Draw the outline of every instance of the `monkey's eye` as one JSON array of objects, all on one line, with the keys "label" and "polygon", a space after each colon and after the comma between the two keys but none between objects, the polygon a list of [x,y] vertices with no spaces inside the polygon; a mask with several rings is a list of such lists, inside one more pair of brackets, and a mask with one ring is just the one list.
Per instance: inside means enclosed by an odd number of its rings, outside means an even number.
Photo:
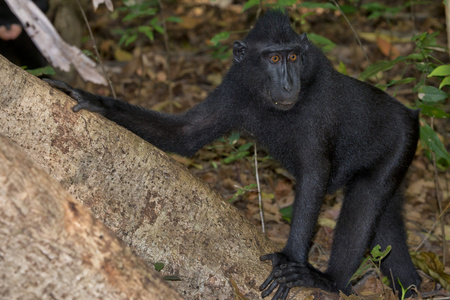
[{"label": "monkey's eye", "polygon": [[274,55],[270,57],[270,62],[274,63],[278,63],[281,59],[282,58],[278,55]]},{"label": "monkey's eye", "polygon": [[290,54],[289,56],[289,60],[292,61],[296,61],[298,58],[299,57],[295,54]]}]

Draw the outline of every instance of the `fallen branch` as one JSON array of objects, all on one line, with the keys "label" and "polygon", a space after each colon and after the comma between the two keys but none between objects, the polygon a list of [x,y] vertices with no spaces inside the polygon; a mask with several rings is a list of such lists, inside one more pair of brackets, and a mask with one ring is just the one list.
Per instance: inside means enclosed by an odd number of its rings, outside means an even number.
[{"label": "fallen branch", "polygon": [[5,137],[0,135],[0,248],[0,294],[3,299],[61,299],[65,298],[80,299],[182,299],[156,272],[152,270],[109,230],[100,222],[94,218],[88,210],[80,205],[59,183],[39,168],[15,145]]}]

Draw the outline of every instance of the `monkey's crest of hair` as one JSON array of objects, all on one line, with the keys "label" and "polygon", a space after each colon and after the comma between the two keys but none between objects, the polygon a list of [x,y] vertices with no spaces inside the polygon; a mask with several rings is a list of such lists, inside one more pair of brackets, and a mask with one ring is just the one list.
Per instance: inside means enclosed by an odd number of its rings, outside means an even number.
[{"label": "monkey's crest of hair", "polygon": [[292,29],[290,22],[289,17],[284,11],[273,9],[275,10],[270,10],[260,17],[252,30],[247,35],[244,40],[248,42],[256,42],[265,41],[270,44],[279,44],[290,43],[300,41],[300,36]]}]

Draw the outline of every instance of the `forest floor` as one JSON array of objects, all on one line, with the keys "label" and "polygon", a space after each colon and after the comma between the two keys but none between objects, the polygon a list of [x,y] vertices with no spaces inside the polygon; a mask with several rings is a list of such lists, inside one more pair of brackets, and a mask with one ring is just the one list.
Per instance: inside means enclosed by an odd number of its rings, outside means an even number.
[{"label": "forest floor", "polygon": [[[232,60],[230,53],[233,41],[242,39],[254,23],[256,16],[256,6],[242,13],[243,4],[226,4],[222,7],[211,5],[212,1],[169,1],[155,17],[178,17],[181,22],[167,22],[168,52],[165,46],[163,35],[155,31],[153,42],[142,34],[138,34],[136,41],[127,46],[117,44],[120,38],[112,29],[133,30],[144,23],[148,24],[155,15],[136,21],[122,21],[124,13],[102,11],[89,17],[94,30],[99,48],[107,66],[118,97],[134,104],[161,111],[178,113],[188,109],[203,100],[221,81]],[[373,18],[370,11],[360,7],[354,12],[346,15],[361,39],[364,51],[360,47],[350,26],[338,10],[318,8],[298,8],[290,11],[294,28],[299,32],[313,33],[326,37],[334,43],[335,47],[326,53],[337,69],[342,70],[344,65],[348,75],[356,77],[371,63],[390,59],[397,55],[408,55],[414,51],[413,35],[440,32],[437,39],[439,45],[446,46],[444,7],[441,0],[402,9],[394,14],[385,13]],[[410,250],[435,253],[442,262],[445,256],[445,272],[450,274],[450,260],[448,246],[450,238],[450,213],[439,216],[450,202],[450,172],[436,169],[426,156],[424,148],[419,144],[416,156],[407,176],[405,196],[405,218]],[[231,144],[227,138],[201,149],[193,158],[184,158],[173,154],[174,159],[190,168],[196,175],[208,183],[236,206],[257,226],[261,227],[253,157],[253,146],[246,149],[245,145],[251,141],[242,138]],[[267,235],[282,247],[286,242],[290,227],[279,211],[293,203],[295,183],[290,175],[262,149],[258,149],[258,163]],[[342,190],[325,198],[310,255],[311,262],[322,270],[326,267],[331,248],[333,229],[337,220],[343,197]],[[418,97],[412,84],[388,88],[387,92],[408,105],[414,105]],[[420,78],[421,74],[399,65],[378,76],[378,80],[370,83],[387,83],[402,76]],[[434,127],[446,146],[450,147],[450,125],[448,120],[433,120]],[[423,278],[422,291],[430,292],[440,287],[422,271]],[[213,45],[211,38],[220,32],[231,32],[230,37],[221,42],[222,48]],[[362,283],[365,293],[381,289],[370,277]],[[86,89],[98,94],[110,95],[108,88],[89,85]],[[447,53],[436,53],[440,60],[448,64],[449,58]],[[404,1],[385,1],[391,7],[399,7]],[[431,261],[424,262],[428,267],[433,268]],[[445,109],[450,112],[448,98]],[[421,116],[430,124],[430,117]],[[84,48],[90,48],[87,41]],[[352,4],[358,1],[345,1]]]}]

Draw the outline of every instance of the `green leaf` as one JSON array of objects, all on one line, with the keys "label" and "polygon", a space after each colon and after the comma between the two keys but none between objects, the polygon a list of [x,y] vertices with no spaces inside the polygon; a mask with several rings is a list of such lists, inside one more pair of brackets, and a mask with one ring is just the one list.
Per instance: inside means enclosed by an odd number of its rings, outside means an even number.
[{"label": "green leaf", "polygon": [[412,82],[416,80],[416,78],[414,77],[406,77],[408,78],[403,78],[399,80],[393,80],[388,83],[387,86],[389,86],[401,84],[407,84]]},{"label": "green leaf", "polygon": [[366,257],[355,272],[350,279],[348,283],[349,285],[351,282],[351,281],[355,280],[363,276],[372,266],[372,264],[368,262],[371,262],[370,257]]},{"label": "green leaf", "polygon": [[145,34],[152,42],[154,39],[154,37],[152,27],[148,26],[139,26],[138,29],[139,32]]},{"label": "green leaf", "polygon": [[373,260],[377,261],[381,261],[391,250],[391,245],[388,245],[384,251],[381,251],[381,249],[380,245],[376,245],[372,250],[371,253],[371,257],[372,255]]},{"label": "green leaf", "polygon": [[450,118],[450,114],[446,113],[443,109],[439,108],[434,105],[430,105],[423,103],[422,103],[417,107],[420,108],[420,112],[423,114],[431,117],[443,119],[444,118]]},{"label": "green leaf", "polygon": [[280,6],[290,6],[296,4],[297,0],[278,0],[276,4]]},{"label": "green leaf", "polygon": [[411,61],[416,60],[422,60],[423,58],[422,54],[417,53],[413,53],[407,56],[400,56],[395,59],[387,61],[380,61],[372,64],[365,69],[359,76],[359,80],[365,81],[366,79],[376,75],[379,72],[381,72],[389,70],[398,63]]},{"label": "green leaf", "polygon": [[281,213],[283,219],[290,223],[291,223],[292,217],[292,206],[288,206],[288,207],[283,208],[278,211]]},{"label": "green leaf", "polygon": [[164,28],[158,25],[154,25],[154,29],[161,34],[164,34]]},{"label": "green leaf", "polygon": [[238,198],[236,197],[241,196],[245,194],[246,192],[254,190],[256,187],[257,189],[257,184],[253,183],[251,184],[246,186],[242,188],[239,188],[237,192],[233,195],[233,197],[229,199],[229,202],[233,202]]},{"label": "green leaf", "polygon": [[176,23],[181,23],[182,21],[182,19],[178,17],[174,16],[170,16],[166,18],[166,21]]},{"label": "green leaf", "polygon": [[320,35],[314,34],[315,33],[310,33],[307,35],[309,40],[310,40],[315,44],[323,49],[323,51],[327,52],[333,49],[336,45],[330,40]]},{"label": "green leaf", "polygon": [[358,8],[352,5],[346,4],[341,4],[340,7],[341,11],[346,15],[352,14],[358,12],[359,10]]},{"label": "green leaf", "polygon": [[220,41],[226,40],[229,39],[230,35],[230,33],[229,31],[225,31],[217,34],[213,37],[211,38],[210,42],[215,46],[219,45]]},{"label": "green leaf", "polygon": [[396,60],[402,61],[407,60],[422,60],[424,59],[423,55],[422,55],[419,53],[413,53],[405,57],[403,57],[401,56],[395,59]]},{"label": "green leaf", "polygon": [[382,71],[386,71],[390,69],[394,66],[395,66],[397,62],[393,61],[380,61],[369,65],[359,76],[360,81],[364,81],[369,78],[374,76],[378,73]]},{"label": "green leaf", "polygon": [[420,129],[420,142],[436,155],[436,160],[443,159],[447,162],[447,165],[450,161],[450,155],[441,141],[431,127],[425,122],[423,122],[424,124]]},{"label": "green leaf", "polygon": [[175,275],[166,275],[168,276],[164,276],[163,279],[167,281],[181,281],[181,278]]},{"label": "green leaf", "polygon": [[241,145],[238,149],[238,151],[243,151],[247,150],[254,145],[252,144],[254,143],[247,143],[243,145]]},{"label": "green leaf", "polygon": [[140,15],[135,13],[129,13],[131,14],[127,14],[122,20],[123,22],[132,20],[138,17]]},{"label": "green leaf", "polygon": [[238,132],[232,132],[228,138],[229,144],[232,145],[236,143],[239,139],[240,137],[240,133]]},{"label": "green leaf", "polygon": [[55,75],[55,72],[53,68],[54,67],[48,66],[45,67],[33,69],[27,69],[26,71],[35,76],[50,75]]},{"label": "green leaf", "polygon": [[394,85],[403,84],[407,84],[416,80],[416,78],[412,77],[406,77],[408,78],[403,78],[399,80],[391,80],[389,83],[385,84],[376,84],[376,88],[377,87],[383,90],[386,90],[386,88]]},{"label": "green leaf", "polygon": [[428,76],[428,77],[445,76],[449,76],[450,74],[450,65],[443,65],[434,69]]},{"label": "green leaf", "polygon": [[128,34],[124,33],[121,37],[119,41],[119,45],[121,45],[125,42],[128,37]]},{"label": "green leaf", "polygon": [[345,64],[341,61],[339,63],[338,69],[337,67],[338,72],[339,72],[345,75],[349,75],[348,74]]},{"label": "green leaf", "polygon": [[423,60],[423,56],[418,53],[414,53],[407,56],[400,56],[397,58],[393,60],[389,61],[380,61],[372,64],[367,67],[365,71],[360,74],[359,79],[363,81],[375,75],[379,72],[386,71],[390,69],[397,64],[401,62],[405,62],[417,60]]},{"label": "green leaf", "polygon": [[247,151],[240,151],[242,152],[237,152],[224,159],[223,158],[223,163],[228,164],[232,162],[240,159],[246,156],[251,152]]},{"label": "green leaf", "polygon": [[244,5],[243,10],[244,11],[254,6],[259,5],[259,0],[251,0],[247,1]]},{"label": "green leaf", "polygon": [[423,101],[429,103],[434,103],[445,100],[449,97],[449,94],[435,87],[429,86],[423,86],[419,89],[418,93],[419,91],[418,97]]},{"label": "green leaf", "polygon": [[134,42],[134,40],[135,42],[137,38],[137,34],[135,33],[133,34],[129,37],[127,38],[125,42],[125,46],[127,46]]},{"label": "green leaf", "polygon": [[337,10],[337,7],[334,5],[330,3],[324,3],[308,2],[304,2],[300,4],[299,3],[298,7],[303,7],[311,9],[320,8],[324,9]]},{"label": "green leaf", "polygon": [[154,266],[156,271],[158,271],[158,272],[162,270],[163,269],[165,265],[162,263],[155,263]]},{"label": "green leaf", "polygon": [[450,85],[450,76],[448,76],[444,78],[441,83],[439,87],[439,89],[443,89],[441,88],[447,85]]},{"label": "green leaf", "polygon": [[152,29],[152,27],[148,26],[144,26],[144,25],[142,26],[138,26],[138,31],[142,33],[143,33],[147,31],[151,31]]}]

